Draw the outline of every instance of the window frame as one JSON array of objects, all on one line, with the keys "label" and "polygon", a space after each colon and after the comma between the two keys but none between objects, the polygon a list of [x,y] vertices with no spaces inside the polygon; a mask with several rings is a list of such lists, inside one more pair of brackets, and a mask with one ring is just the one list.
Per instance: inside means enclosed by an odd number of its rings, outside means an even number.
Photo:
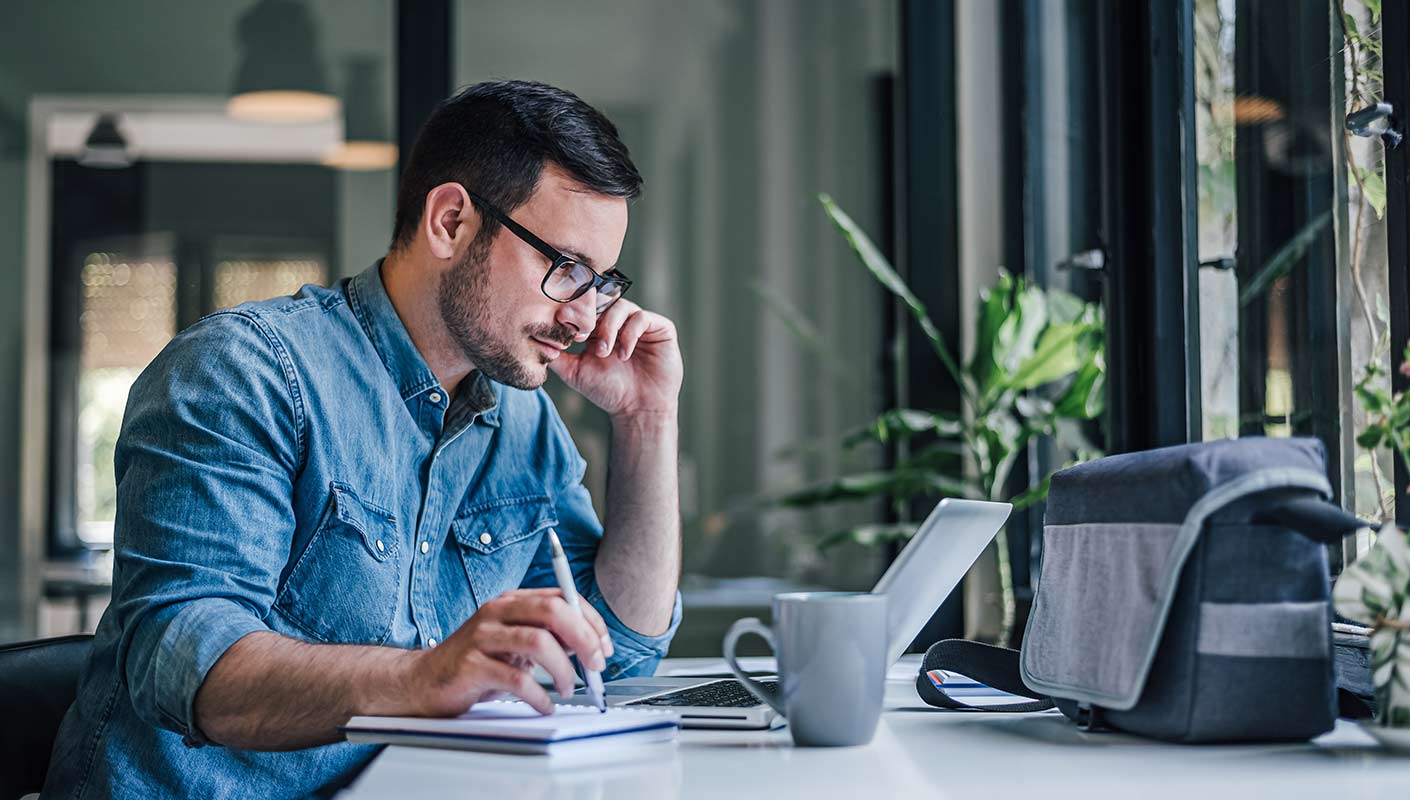
[{"label": "window frame", "polygon": [[[215,272],[218,258],[274,259],[304,256],[322,260],[326,266],[324,284],[336,274],[333,219],[327,214],[316,216],[325,221],[313,231],[301,227],[306,221],[279,210],[282,198],[272,198],[269,207],[231,213],[214,219],[198,215],[186,220],[180,229],[168,231],[146,230],[151,223],[148,196],[153,169],[174,163],[142,161],[119,170],[97,170],[80,166],[69,157],[49,159],[51,218],[64,220],[64,226],[53,226],[49,239],[50,268],[45,307],[49,333],[44,340],[44,363],[47,374],[46,418],[42,431],[46,459],[44,555],[52,560],[76,556],[93,549],[79,537],[77,481],[78,449],[77,417],[82,337],[79,320],[82,309],[82,246],[127,240],[139,243],[139,249],[168,249],[176,265],[175,332],[179,332],[214,310]],[[316,182],[332,186],[331,178],[306,165],[269,165],[276,169],[303,169],[295,179],[311,186]],[[249,175],[254,166],[203,161],[199,166],[221,171],[225,166]],[[242,227],[259,233],[226,233]]]},{"label": "window frame", "polygon": [[[1386,221],[1389,274],[1389,306],[1391,319],[1392,355],[1397,357],[1404,342],[1410,341],[1410,276],[1407,272],[1407,260],[1410,256],[1410,231],[1407,227],[1407,217],[1410,213],[1410,144],[1404,142],[1386,152]],[[1382,28],[1384,84],[1384,99],[1393,105],[1400,132],[1406,133],[1406,120],[1410,118],[1410,6],[1399,1],[1382,5]],[[1410,486],[1410,473],[1397,457],[1394,461],[1395,521],[1402,528],[1410,527],[1410,499],[1400,487]],[[1410,377],[1393,368],[1391,372],[1392,387],[1395,392],[1410,391]]]}]

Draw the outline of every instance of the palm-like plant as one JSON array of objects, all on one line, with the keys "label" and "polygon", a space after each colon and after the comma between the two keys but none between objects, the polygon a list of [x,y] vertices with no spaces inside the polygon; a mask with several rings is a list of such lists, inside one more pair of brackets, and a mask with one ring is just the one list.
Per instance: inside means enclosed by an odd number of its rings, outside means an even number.
[{"label": "palm-like plant", "polygon": [[[896,407],[843,437],[843,447],[906,442],[912,447],[889,469],[848,474],[771,498],[778,505],[800,508],[826,503],[884,497],[890,502],[901,522],[862,525],[831,532],[821,540],[824,547],[846,541],[869,544],[909,539],[920,523],[909,518],[910,500],[927,496],[952,496],[993,500],[1009,499],[1020,509],[1047,496],[1047,475],[1022,494],[1007,499],[1007,481],[1013,465],[1035,437],[1054,434],[1060,420],[1090,420],[1103,413],[1105,388],[1104,323],[1100,307],[1058,290],[1046,290],[1001,272],[996,285],[981,295],[973,359],[961,365],[922,304],[867,235],[826,195],[819,195],[823,207],[860,262],[877,281],[903,303],[924,334],[924,339],[962,394],[964,411],[958,415],[933,410]],[[996,542],[1007,631],[1013,610],[1012,587],[1004,532]],[[1099,454],[1079,451],[1079,458]]]}]

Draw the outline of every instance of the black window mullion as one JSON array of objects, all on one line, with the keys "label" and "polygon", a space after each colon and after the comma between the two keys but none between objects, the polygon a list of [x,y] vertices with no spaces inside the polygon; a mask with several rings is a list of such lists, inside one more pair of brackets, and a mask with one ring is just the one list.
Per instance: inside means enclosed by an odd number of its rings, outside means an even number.
[{"label": "black window mullion", "polygon": [[[901,151],[899,162],[900,226],[899,265],[912,291],[925,305],[947,343],[958,353],[960,330],[957,131],[956,124],[956,71],[955,6],[953,0],[902,0],[900,17],[901,71],[899,116]],[[910,407],[960,413],[961,389],[939,365],[917,324],[907,318],[906,352],[900,401]],[[917,645],[963,635],[963,592],[958,588],[942,605],[917,638]],[[917,501],[911,511],[914,519],[924,519],[933,505],[934,498]],[[952,466],[956,474],[962,468],[957,458]]]},{"label": "black window mullion", "polygon": [[453,84],[452,35],[452,0],[398,0],[395,9],[397,64],[395,77],[397,109],[398,176],[405,167],[416,137],[436,106],[451,94]]},{"label": "black window mullion", "polygon": [[[1398,362],[1406,342],[1410,340],[1410,275],[1406,274],[1410,252],[1410,232],[1407,228],[1407,217],[1410,213],[1410,144],[1402,144],[1386,151],[1386,221],[1389,276],[1389,307],[1391,319],[1392,357]],[[1393,105],[1400,131],[1406,131],[1405,120],[1410,119],[1410,5],[1403,2],[1390,2],[1382,5],[1382,33],[1385,100]],[[1402,527],[1410,526],[1410,498],[1406,497],[1404,489],[1410,485],[1410,475],[1398,456],[1394,460],[1395,510],[1396,523]],[[1410,377],[1392,369],[1393,390],[1397,392],[1410,391]]]},{"label": "black window mullion", "polygon": [[1102,83],[1103,173],[1106,190],[1102,237],[1107,249],[1108,435],[1110,452],[1126,452],[1196,440],[1200,437],[1197,239],[1195,225],[1196,202],[1193,95],[1193,8],[1190,1],[1138,0],[1112,4],[1099,23]]}]

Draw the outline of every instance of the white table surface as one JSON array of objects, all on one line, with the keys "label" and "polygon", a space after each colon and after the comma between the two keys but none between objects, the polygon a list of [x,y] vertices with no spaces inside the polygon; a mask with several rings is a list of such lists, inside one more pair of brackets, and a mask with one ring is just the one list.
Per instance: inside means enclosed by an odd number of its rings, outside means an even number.
[{"label": "white table surface", "polygon": [[[633,748],[612,764],[556,763],[543,756],[513,756],[389,746],[341,797],[362,798],[713,798],[900,798],[927,800],[1034,795],[1075,798],[1126,797],[1142,800],[1165,798],[1396,798],[1410,797],[1410,757],[1385,753],[1354,724],[1341,720],[1334,731],[1307,745],[1170,745],[1112,733],[1084,733],[1057,712],[1017,715],[938,711],[920,701],[910,680],[889,680],[885,711],[872,744],[853,748],[795,748],[786,729],[764,732],[682,730],[678,744]],[[659,672],[691,665],[705,660],[667,659]]]}]

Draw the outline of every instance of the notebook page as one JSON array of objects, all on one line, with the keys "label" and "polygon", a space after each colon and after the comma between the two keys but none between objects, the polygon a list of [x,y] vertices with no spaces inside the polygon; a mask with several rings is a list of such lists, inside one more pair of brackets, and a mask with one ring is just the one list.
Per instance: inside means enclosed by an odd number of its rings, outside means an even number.
[{"label": "notebook page", "polygon": [[542,715],[523,702],[491,701],[477,704],[464,714],[454,718],[388,717],[359,716],[351,718],[345,727],[358,730],[415,732],[539,741],[549,741],[675,725],[678,718],[674,713],[659,710],[610,708],[604,713],[590,706],[570,705],[556,705],[554,714]]}]

